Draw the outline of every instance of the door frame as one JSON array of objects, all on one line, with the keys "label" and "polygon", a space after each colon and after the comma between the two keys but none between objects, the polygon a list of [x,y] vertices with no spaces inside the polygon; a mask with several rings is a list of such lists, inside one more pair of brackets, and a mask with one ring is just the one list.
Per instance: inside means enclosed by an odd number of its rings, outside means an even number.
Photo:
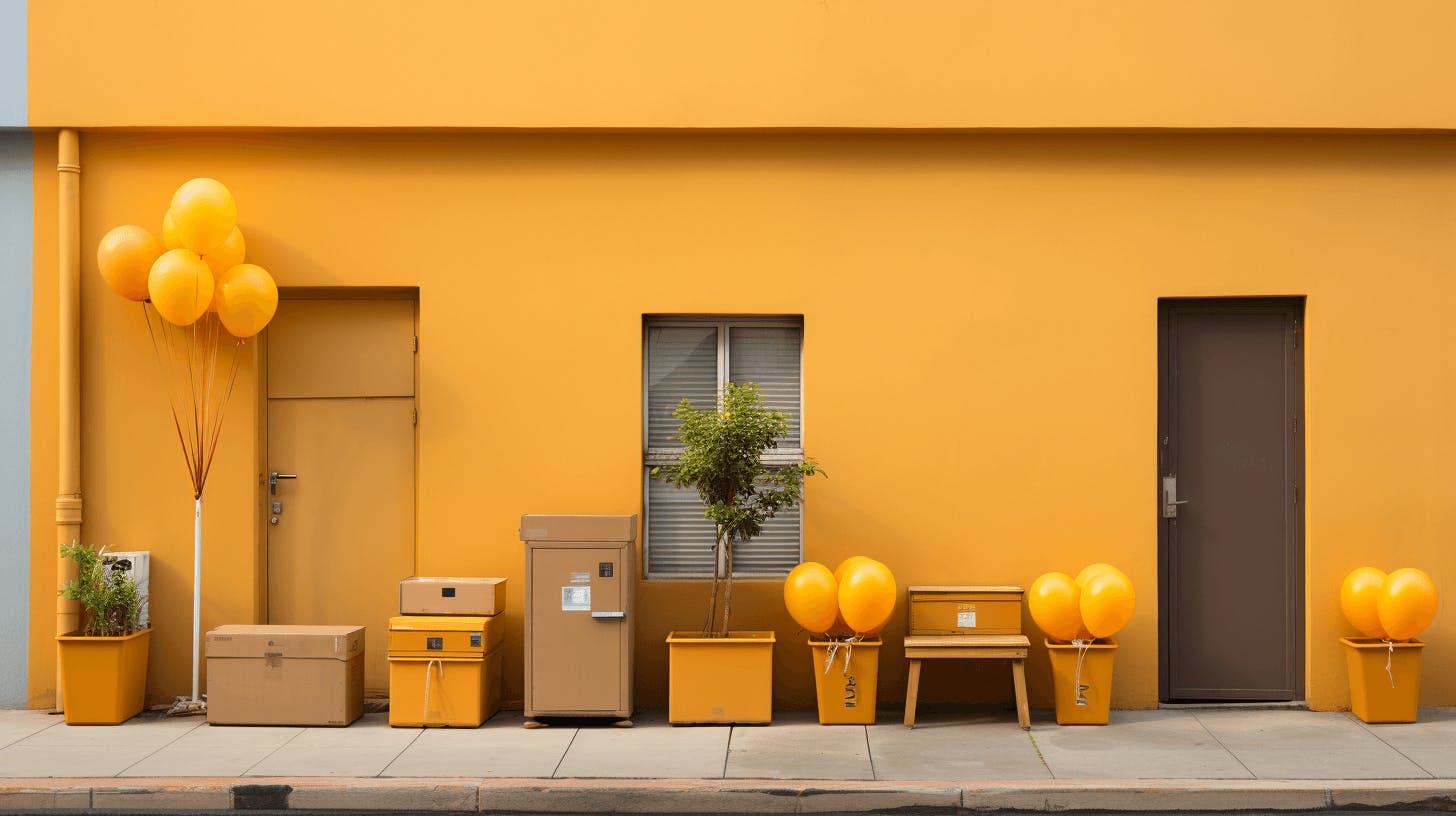
[{"label": "door frame", "polygon": [[[1164,298],[1158,300],[1158,362],[1156,468],[1153,482],[1154,510],[1158,522],[1159,702],[1169,703],[1172,648],[1170,618],[1172,602],[1169,549],[1170,526],[1161,516],[1161,477],[1168,471],[1165,462],[1175,420],[1171,412],[1173,346],[1177,343],[1171,328],[1175,313],[1276,313],[1288,315],[1291,327],[1285,347],[1289,365],[1286,396],[1293,410],[1292,432],[1286,436],[1285,454],[1292,483],[1293,500],[1287,598],[1292,605],[1292,622],[1288,636],[1286,670],[1293,681],[1295,702],[1307,699],[1307,628],[1305,513],[1306,502],[1304,319],[1307,304],[1304,296]],[[1230,697],[1231,704],[1242,700]]]}]

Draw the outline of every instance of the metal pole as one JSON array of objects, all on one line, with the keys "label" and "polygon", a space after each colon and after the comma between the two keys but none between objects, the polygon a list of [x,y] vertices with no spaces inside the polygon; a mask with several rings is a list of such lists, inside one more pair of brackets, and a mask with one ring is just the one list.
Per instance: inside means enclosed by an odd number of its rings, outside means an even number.
[{"label": "metal pole", "polygon": [[191,689],[193,702],[199,702],[199,676],[200,621],[201,605],[200,601],[202,568],[202,499],[200,495],[195,500],[193,614],[192,643],[192,682]]}]

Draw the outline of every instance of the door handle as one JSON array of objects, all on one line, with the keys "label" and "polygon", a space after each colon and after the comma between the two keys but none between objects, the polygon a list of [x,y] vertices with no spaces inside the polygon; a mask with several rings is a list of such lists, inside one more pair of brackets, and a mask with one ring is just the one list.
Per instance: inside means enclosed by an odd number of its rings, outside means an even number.
[{"label": "door handle", "polygon": [[1177,499],[1176,476],[1163,476],[1161,484],[1161,517],[1165,519],[1177,518],[1178,513],[1178,506],[1189,503],[1191,499]]},{"label": "door handle", "polygon": [[277,495],[277,484],[280,479],[297,479],[297,474],[284,474],[277,471],[273,471],[269,473],[269,483],[270,495]]},{"label": "door handle", "polygon": [[590,616],[595,619],[625,619],[625,611],[593,611]]}]

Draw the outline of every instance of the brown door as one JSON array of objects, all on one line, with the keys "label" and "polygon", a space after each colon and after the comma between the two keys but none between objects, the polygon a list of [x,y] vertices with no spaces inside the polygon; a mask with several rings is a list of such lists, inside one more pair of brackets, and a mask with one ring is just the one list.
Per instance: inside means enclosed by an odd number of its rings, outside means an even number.
[{"label": "brown door", "polygon": [[1303,447],[1302,442],[1303,372],[1300,333],[1302,299],[1166,300],[1160,303],[1160,413],[1157,509],[1160,520],[1160,577],[1161,693],[1164,701],[1231,700],[1291,701],[1303,698]]},{"label": "brown door", "polygon": [[388,689],[387,621],[398,609],[398,581],[415,573],[415,308],[413,300],[286,300],[281,303],[268,333],[268,470],[281,476],[269,504],[268,553],[268,621],[277,624],[366,626],[365,685],[370,691]]}]

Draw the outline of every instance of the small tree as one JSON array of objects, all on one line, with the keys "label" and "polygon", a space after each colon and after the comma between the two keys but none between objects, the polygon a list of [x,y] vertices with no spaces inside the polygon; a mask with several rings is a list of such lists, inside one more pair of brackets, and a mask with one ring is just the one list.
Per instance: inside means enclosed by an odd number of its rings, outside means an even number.
[{"label": "small tree", "polygon": [[[794,463],[767,466],[762,463],[763,452],[777,448],[777,439],[788,433],[788,415],[765,408],[758,385],[750,382],[740,385],[728,384],[723,393],[722,410],[695,410],[688,399],[682,400],[672,414],[681,423],[676,437],[686,447],[677,464],[652,468],[651,475],[682,488],[696,488],[705,507],[704,517],[715,523],[714,568],[711,599],[703,631],[706,636],[727,636],[731,610],[734,545],[760,535],[764,522],[801,501],[804,478],[822,472],[813,459],[805,457]],[[723,601],[720,627],[713,631],[721,588]]]}]

